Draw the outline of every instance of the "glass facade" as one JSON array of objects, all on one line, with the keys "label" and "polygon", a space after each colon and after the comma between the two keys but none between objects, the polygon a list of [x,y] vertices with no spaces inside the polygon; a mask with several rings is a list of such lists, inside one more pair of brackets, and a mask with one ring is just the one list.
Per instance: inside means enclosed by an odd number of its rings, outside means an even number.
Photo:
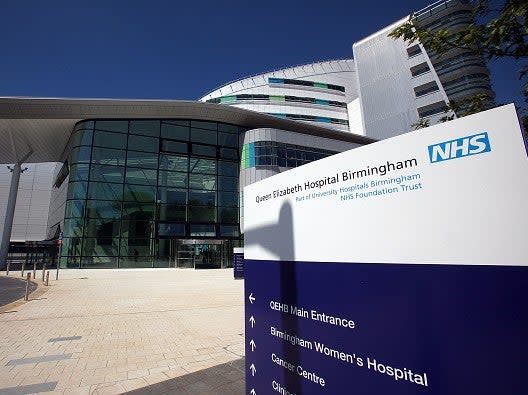
[{"label": "glass facade", "polygon": [[64,236],[61,266],[76,268],[156,267],[230,265],[233,247],[241,245],[239,222],[239,135],[243,130],[239,127],[222,123],[187,120],[94,120],[77,123],[71,137],[70,171],[64,225]]},{"label": "glass facade", "polygon": [[242,169],[263,166],[275,166],[293,168],[330,156],[339,152],[312,147],[295,145],[273,141],[258,141],[253,143],[244,144],[242,148],[242,154],[241,163]]}]

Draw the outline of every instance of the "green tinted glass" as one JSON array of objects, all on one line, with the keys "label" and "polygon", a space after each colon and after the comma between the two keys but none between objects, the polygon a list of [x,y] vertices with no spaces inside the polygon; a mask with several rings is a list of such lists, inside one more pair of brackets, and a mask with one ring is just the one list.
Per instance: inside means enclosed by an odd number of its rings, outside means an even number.
[{"label": "green tinted glass", "polygon": [[160,129],[160,121],[152,120],[131,120],[130,123],[130,133],[133,134],[147,135],[148,136],[159,137]]},{"label": "green tinted glass", "polygon": [[100,165],[92,164],[90,171],[90,180],[93,181],[105,182],[118,183],[122,183],[124,178],[124,168],[119,166],[114,166]]},{"label": "green tinted glass", "polygon": [[86,200],[86,217],[91,218],[100,218],[117,219],[121,217],[121,200]]}]

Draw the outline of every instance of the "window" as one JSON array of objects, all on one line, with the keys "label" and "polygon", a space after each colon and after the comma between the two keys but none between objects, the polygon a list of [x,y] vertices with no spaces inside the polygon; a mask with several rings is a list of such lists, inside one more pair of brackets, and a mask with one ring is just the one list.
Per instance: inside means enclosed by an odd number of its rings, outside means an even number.
[{"label": "window", "polygon": [[233,147],[238,147],[238,135],[225,133],[219,133],[218,136],[218,145],[222,146]]},{"label": "window", "polygon": [[219,207],[218,210],[218,222],[223,223],[238,223],[238,208]]},{"label": "window", "polygon": [[216,161],[211,159],[194,158],[190,158],[190,167],[189,171],[192,173],[212,174],[216,174]]},{"label": "window", "polygon": [[196,224],[191,224],[190,227],[190,236],[215,237],[216,233],[214,225]]},{"label": "window", "polygon": [[112,219],[86,219],[85,224],[85,228],[84,237],[91,236],[101,238],[110,238],[118,236],[120,227],[120,221]]},{"label": "window", "polygon": [[414,88],[415,94],[416,97],[420,97],[439,90],[439,88],[436,83],[437,82],[432,81],[432,82],[425,84],[422,85]]},{"label": "window", "polygon": [[199,121],[191,120],[191,127],[196,128],[213,130],[216,131],[217,129],[217,123],[215,122],[211,122]]},{"label": "window", "polygon": [[88,180],[89,166],[89,164],[75,164],[70,166],[69,180],[72,181],[79,181]]},{"label": "window", "polygon": [[132,167],[136,167],[156,169],[158,168],[158,153],[141,152],[133,151],[127,151],[127,166]]},{"label": "window", "polygon": [[215,208],[213,207],[193,206],[189,206],[189,221],[202,222],[215,222],[216,218]]},{"label": "window", "polygon": [[188,173],[172,172],[164,171],[160,170],[158,177],[158,185],[163,186],[168,186],[178,188],[187,188],[188,182]]},{"label": "window", "polygon": [[158,223],[157,232],[159,237],[185,236],[186,232],[185,225],[184,223]]},{"label": "window", "polygon": [[96,146],[107,148],[126,149],[127,140],[127,136],[123,134],[117,133],[113,133],[101,131],[94,131],[93,145]]},{"label": "window", "polygon": [[179,141],[174,141],[162,139],[161,145],[161,149],[163,152],[174,153],[187,154],[188,152],[188,143]]},{"label": "window", "polygon": [[301,86],[314,87],[327,89],[339,91],[341,92],[345,92],[345,87],[341,86],[323,83],[304,80],[289,79],[277,78],[268,78],[268,84],[285,84]]},{"label": "window", "polygon": [[209,130],[205,130],[193,128],[191,128],[191,135],[190,140],[193,142],[215,145],[217,144],[217,133],[215,129],[215,131]]},{"label": "window", "polygon": [[219,176],[218,179],[218,188],[219,190],[230,191],[238,191],[238,179],[237,177],[233,177]]},{"label": "window", "polygon": [[189,190],[189,204],[194,205],[199,205],[212,207],[215,206],[216,197],[216,193],[213,191],[193,190]]},{"label": "window", "polygon": [[427,63],[425,62],[422,63],[411,68],[411,74],[414,78],[415,77],[430,71],[430,69]]},{"label": "window", "polygon": [[136,168],[127,168],[126,173],[126,184],[135,184],[150,185],[157,186],[157,170],[152,170]]},{"label": "window", "polygon": [[196,174],[192,174],[192,172],[189,176],[189,187],[193,189],[214,190],[216,189],[216,175]]},{"label": "window", "polygon": [[69,163],[73,164],[78,163],[89,163],[90,161],[92,147],[78,147],[72,149],[70,158]]},{"label": "window", "polygon": [[69,200],[66,202],[65,213],[65,218],[79,218],[84,216],[85,200]]},{"label": "window", "polygon": [[219,191],[218,194],[218,205],[221,206],[229,206],[234,207],[238,205],[238,193],[233,191],[226,191],[228,192]]},{"label": "window", "polygon": [[124,167],[116,166],[98,165],[92,164],[90,171],[90,180],[93,181],[107,182],[116,183],[122,183],[124,178],[124,174],[125,170]]},{"label": "window", "polygon": [[161,137],[176,140],[189,141],[189,121],[185,122],[162,122],[161,127]]},{"label": "window", "polygon": [[125,165],[126,150],[109,149],[105,148],[95,147],[94,146],[92,154],[92,163],[108,165]]},{"label": "window", "polygon": [[154,219],[155,209],[155,205],[151,203],[140,203],[124,202],[123,205],[123,212],[122,219],[131,220],[139,220],[146,221]]},{"label": "window", "polygon": [[156,198],[156,187],[139,185],[131,185],[125,184],[124,188],[123,201],[136,202],[154,202]]},{"label": "window", "polygon": [[[168,266],[171,249],[167,243],[167,238],[216,237],[239,239],[239,195],[238,188],[239,166],[239,134],[246,129],[238,126],[199,120],[133,120],[96,120],[77,124],[70,138],[71,156],[68,160],[69,182],[67,201],[65,207],[64,246],[60,263],[65,267],[138,267],[153,266],[156,261],[162,266]],[[276,160],[278,147],[270,142],[261,146],[257,144],[259,154],[266,162]],[[246,94],[253,100],[268,100],[269,96]]]},{"label": "window", "polygon": [[239,226],[237,225],[221,225],[220,228],[220,235],[226,237],[239,237],[240,235]]},{"label": "window", "polygon": [[203,156],[212,157],[216,157],[216,147],[214,146],[205,145],[197,144],[192,144],[191,151],[192,155]]},{"label": "window", "polygon": [[149,221],[131,221],[125,220],[127,221],[122,221],[121,230],[121,237],[140,239],[147,239],[153,237],[153,223]]},{"label": "window", "polygon": [[220,157],[222,158],[229,159],[233,159],[237,160],[238,158],[238,151],[237,149],[225,148],[220,148]]},{"label": "window", "polygon": [[135,135],[128,135],[128,149],[133,150],[153,152],[157,153],[159,150],[159,139],[150,137]]},{"label": "window", "polygon": [[95,238],[89,237],[85,237],[82,250],[82,255],[87,256],[112,257],[119,255],[119,238],[103,237],[99,237]]},{"label": "window", "polygon": [[187,189],[180,189],[164,187],[158,187],[158,194],[157,198],[159,203],[168,203],[182,205],[187,205]]},{"label": "window", "polygon": [[297,120],[316,122],[327,123],[339,124],[348,126],[349,124],[348,120],[336,118],[328,117],[319,117],[308,115],[301,114],[273,113],[267,113],[270,115],[277,116],[275,117]]},{"label": "window", "polygon": [[67,199],[85,199],[86,197],[88,187],[88,183],[83,181],[84,182],[69,182],[67,195]]},{"label": "window", "polygon": [[123,193],[123,185],[103,182],[90,182],[88,189],[88,198],[91,199],[121,201]]},{"label": "window", "polygon": [[238,134],[239,130],[238,126],[232,125],[219,123],[218,126],[218,131],[221,132],[236,134]]},{"label": "window", "polygon": [[239,175],[238,162],[219,161],[218,162],[218,175],[238,176]]},{"label": "window", "polygon": [[80,146],[88,146],[92,145],[93,131],[91,130],[79,130],[75,132],[74,133],[72,137],[72,145],[73,147]]},{"label": "window", "polygon": [[158,204],[158,219],[161,221],[186,221],[187,219],[186,214],[186,210],[187,206],[184,206],[176,204]]},{"label": "window", "polygon": [[99,120],[95,122],[95,129],[99,130],[115,132],[123,133],[127,133],[128,131],[128,121],[108,120]]},{"label": "window", "polygon": [[121,201],[112,201],[90,200],[86,200],[86,218],[112,218],[117,219],[121,218]]},{"label": "window", "polygon": [[78,236],[82,236],[83,232],[83,219],[81,218],[73,218],[69,219],[65,219],[64,224],[64,233],[71,237]]},{"label": "window", "polygon": [[408,48],[407,49],[408,57],[410,58],[415,56],[421,53],[421,50],[418,44],[415,45]]},{"label": "window", "polygon": [[420,118],[426,117],[441,113],[447,108],[446,103],[442,101],[430,105],[419,108],[418,109],[418,114]]},{"label": "window", "polygon": [[159,137],[160,133],[160,121],[154,120],[131,120],[130,123],[130,133],[133,134],[147,135],[148,136]]},{"label": "window", "polygon": [[242,161],[242,168],[248,168],[256,166],[267,166],[294,167],[335,154],[338,152],[318,148],[301,146],[283,143],[268,141],[260,141],[255,143],[245,144],[242,149],[243,156]]},{"label": "window", "polygon": [[160,154],[160,159],[159,168],[163,170],[186,172],[188,171],[188,167],[189,157],[185,156],[168,155]]}]

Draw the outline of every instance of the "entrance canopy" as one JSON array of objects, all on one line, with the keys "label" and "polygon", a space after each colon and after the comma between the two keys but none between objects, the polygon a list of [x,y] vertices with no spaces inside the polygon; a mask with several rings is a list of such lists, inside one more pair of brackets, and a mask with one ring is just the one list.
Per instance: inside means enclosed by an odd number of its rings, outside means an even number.
[{"label": "entrance canopy", "polygon": [[250,129],[268,127],[355,143],[362,145],[376,141],[367,137],[326,128],[306,123],[278,118],[273,116],[224,105],[190,101],[156,100],[98,99],[30,98],[3,97],[0,101],[0,163],[13,163],[19,161],[28,153],[33,152],[24,162],[31,163],[60,161],[75,123],[85,119],[180,118],[216,121],[234,124]]}]

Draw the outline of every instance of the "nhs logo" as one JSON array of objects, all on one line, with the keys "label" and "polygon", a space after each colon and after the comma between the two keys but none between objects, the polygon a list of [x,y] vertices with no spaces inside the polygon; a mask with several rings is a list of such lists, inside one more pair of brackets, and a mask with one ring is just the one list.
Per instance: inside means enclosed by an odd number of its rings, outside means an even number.
[{"label": "nhs logo", "polygon": [[487,132],[483,132],[481,133],[428,146],[428,149],[430,161],[432,163],[479,154],[492,151],[491,150],[490,144]]}]

